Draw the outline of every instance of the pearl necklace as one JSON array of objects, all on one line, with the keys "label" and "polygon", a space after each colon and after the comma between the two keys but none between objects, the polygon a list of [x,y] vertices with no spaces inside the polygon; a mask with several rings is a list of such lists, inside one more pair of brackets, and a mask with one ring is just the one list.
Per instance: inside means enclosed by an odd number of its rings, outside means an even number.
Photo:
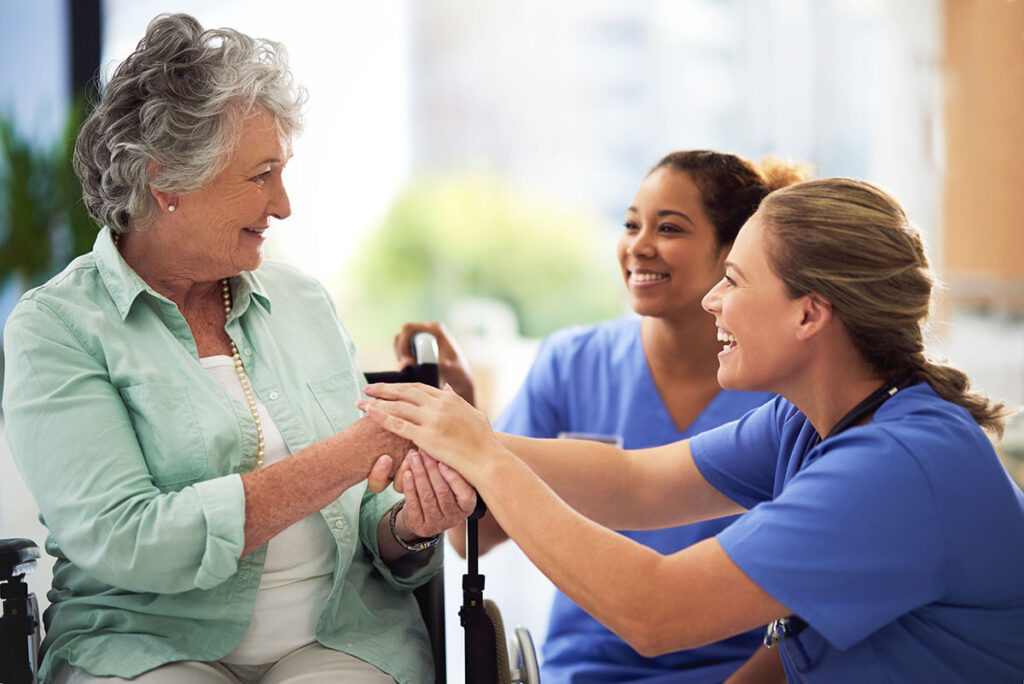
[{"label": "pearl necklace", "polygon": [[[230,341],[235,372],[239,380],[250,412],[253,418],[256,427],[258,442],[256,469],[263,468],[265,453],[265,442],[255,396],[244,368],[235,341]],[[224,277],[221,281],[225,315],[229,318],[232,308],[232,297],[228,279]]]}]

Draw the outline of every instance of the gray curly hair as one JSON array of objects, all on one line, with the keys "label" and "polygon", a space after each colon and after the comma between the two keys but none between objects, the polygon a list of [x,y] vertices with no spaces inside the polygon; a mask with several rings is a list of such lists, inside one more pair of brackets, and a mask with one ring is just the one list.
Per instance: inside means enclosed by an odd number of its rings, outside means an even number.
[{"label": "gray curly hair", "polygon": [[298,134],[303,125],[302,110],[307,98],[306,90],[295,84],[288,67],[286,50],[281,44],[251,37],[229,28],[204,30],[196,19],[186,14],[168,14],[153,18],[134,52],[119,65],[102,92],[101,101],[84,124],[75,143],[74,166],[83,188],[84,203],[92,216],[117,234],[148,227],[158,208],[149,186],[165,192],[187,193],[203,187],[224,167],[237,140],[240,123],[257,109],[271,111],[283,140]]}]

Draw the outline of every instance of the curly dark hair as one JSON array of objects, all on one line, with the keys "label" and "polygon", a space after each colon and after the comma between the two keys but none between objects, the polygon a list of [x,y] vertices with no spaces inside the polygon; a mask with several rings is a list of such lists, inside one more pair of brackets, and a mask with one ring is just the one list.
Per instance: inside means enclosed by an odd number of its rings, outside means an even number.
[{"label": "curly dark hair", "polygon": [[705,209],[715,228],[719,246],[730,245],[747,219],[755,212],[765,196],[773,190],[810,178],[810,166],[792,162],[775,157],[767,157],[755,164],[736,155],[707,150],[686,150],[673,152],[665,156],[651,169],[650,173],[664,167],[686,172],[691,176],[699,191]]}]

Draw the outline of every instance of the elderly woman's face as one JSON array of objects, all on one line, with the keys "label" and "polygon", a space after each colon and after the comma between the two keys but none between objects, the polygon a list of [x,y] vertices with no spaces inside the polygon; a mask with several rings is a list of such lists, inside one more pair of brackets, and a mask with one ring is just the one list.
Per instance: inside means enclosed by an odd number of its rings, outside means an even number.
[{"label": "elderly woman's face", "polygon": [[270,217],[284,219],[291,214],[289,200],[283,184],[282,173],[291,153],[279,136],[272,115],[263,110],[242,123],[240,136],[227,165],[208,185],[194,192],[179,197],[176,209],[176,240],[182,249],[183,255],[207,267],[213,278],[227,277],[258,268],[263,259],[262,248]]}]

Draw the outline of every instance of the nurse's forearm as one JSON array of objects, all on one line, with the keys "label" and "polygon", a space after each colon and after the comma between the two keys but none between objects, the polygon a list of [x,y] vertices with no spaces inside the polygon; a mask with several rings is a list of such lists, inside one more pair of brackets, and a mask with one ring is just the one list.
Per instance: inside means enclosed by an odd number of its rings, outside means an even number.
[{"label": "nurse's forearm", "polygon": [[245,544],[243,557],[291,525],[323,508],[350,487],[366,479],[371,466],[381,454],[392,454],[398,460],[409,448],[409,442],[384,430],[366,418],[362,418],[343,431],[299,451],[287,458],[264,468],[242,475],[245,498]]},{"label": "nurse's forearm", "polygon": [[653,529],[689,523],[743,512],[742,508],[717,491],[702,475],[695,465],[687,440],[643,450],[624,450],[596,441],[560,439],[532,439],[497,433],[500,443],[519,457],[567,503],[586,516],[612,529]]},{"label": "nurse's forearm", "polygon": [[703,645],[753,628],[790,612],[746,577],[712,537],[667,557],[572,511],[520,461],[503,454],[495,454],[480,473],[478,490],[504,529],[537,567],[574,602],[621,637],[642,655],[650,656]]},{"label": "nurse's forearm", "polygon": [[612,512],[606,510],[611,501],[618,496],[627,484],[629,464],[625,451],[609,445],[593,441],[562,439],[533,439],[502,433],[495,433],[502,444],[522,460],[550,487],[565,501],[588,517],[604,523],[605,515]]}]

